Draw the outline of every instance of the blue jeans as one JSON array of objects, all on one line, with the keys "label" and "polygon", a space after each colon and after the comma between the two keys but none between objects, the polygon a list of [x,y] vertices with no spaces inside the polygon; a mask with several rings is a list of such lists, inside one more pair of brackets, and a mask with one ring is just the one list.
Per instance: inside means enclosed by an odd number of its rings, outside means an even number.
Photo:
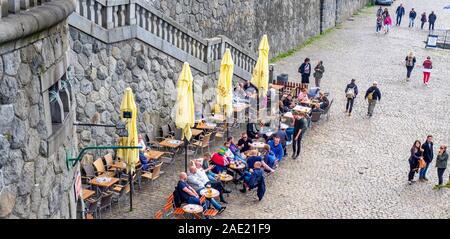
[{"label": "blue jeans", "polygon": [[425,168],[422,168],[419,173],[420,178],[425,178],[426,176],[426,174],[428,170],[430,163],[426,162],[426,164]]},{"label": "blue jeans", "polygon": [[294,133],[294,128],[288,128],[287,130],[286,128],[286,132],[288,140],[288,141],[292,141],[292,136]]},{"label": "blue jeans", "polygon": [[212,181],[216,180],[214,176],[215,176],[215,174],[211,172],[209,172],[208,171],[207,176],[210,181]]},{"label": "blue jeans", "polygon": [[409,18],[409,27],[414,27],[414,23],[415,19],[413,18]]},{"label": "blue jeans", "polygon": [[[218,203],[216,203],[218,202],[214,200],[216,199],[210,198],[212,199],[207,199],[216,210],[218,210],[222,209],[222,206]],[[207,207],[206,202],[202,205],[205,211],[206,209],[207,211]],[[204,189],[205,188],[202,188],[197,191],[197,192],[200,196],[200,191]],[[198,200],[198,202],[199,203],[193,203],[195,204],[199,204],[200,206],[200,202],[199,200],[200,199],[194,198]],[[188,203],[190,204],[189,201]]]},{"label": "blue jeans", "polygon": [[203,204],[200,204],[200,199],[192,196],[188,199],[187,203],[190,204],[202,205],[204,211],[207,210],[207,206],[205,201]]}]

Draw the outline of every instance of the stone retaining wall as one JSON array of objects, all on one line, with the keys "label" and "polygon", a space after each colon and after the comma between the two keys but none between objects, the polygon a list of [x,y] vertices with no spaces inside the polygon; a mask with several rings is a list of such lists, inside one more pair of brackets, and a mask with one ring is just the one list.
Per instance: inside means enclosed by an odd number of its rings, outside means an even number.
[{"label": "stone retaining wall", "polygon": [[[176,84],[183,63],[138,40],[130,40],[112,44],[106,44],[74,28],[70,28],[71,46],[70,54],[71,64],[74,68],[76,77],[75,87],[77,106],[77,120],[81,122],[89,122],[100,115],[98,122],[110,124],[115,124],[119,119],[120,106],[124,91],[127,86],[132,88],[136,98],[136,102],[139,107],[138,120],[138,132],[143,133],[151,133],[158,134],[161,125],[173,122],[175,114]],[[207,76],[192,68],[191,68],[194,79],[194,100],[197,104],[196,109],[200,110],[204,107],[205,112],[210,112],[211,106],[215,101],[215,94],[216,74]],[[117,139],[114,129],[77,127],[80,138],[80,142],[84,145],[107,145],[114,144]]]},{"label": "stone retaining wall", "polygon": [[[276,0],[268,1],[246,0],[237,1],[225,0],[147,0],[158,10],[171,17],[184,26],[203,37],[212,37],[218,35],[225,35],[236,42],[240,43],[245,47],[249,47],[256,52],[262,34],[268,34],[271,47],[271,57],[290,49],[300,44],[308,38],[320,33],[320,0]],[[324,0],[325,9],[324,30],[332,27],[348,18],[359,9],[366,5],[371,0]]]},{"label": "stone retaining wall", "polygon": [[0,218],[74,218],[76,205],[74,203],[73,180],[76,170],[68,171],[65,163],[66,155],[65,149],[76,149],[77,141],[72,125],[74,117],[74,104],[70,105],[72,109],[58,131],[51,122],[48,97],[48,89],[44,87],[57,81],[64,75],[67,66],[68,34],[68,26],[66,21],[62,21],[57,25],[42,32],[34,34],[20,40],[22,47],[16,49],[7,44],[0,45],[0,100],[0,170],[3,175],[3,181],[0,185]]}]

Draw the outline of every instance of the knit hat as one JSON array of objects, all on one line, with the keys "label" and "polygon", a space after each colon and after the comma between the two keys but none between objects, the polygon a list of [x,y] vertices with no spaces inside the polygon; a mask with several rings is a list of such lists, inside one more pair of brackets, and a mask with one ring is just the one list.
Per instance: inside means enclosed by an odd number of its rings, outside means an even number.
[{"label": "knit hat", "polygon": [[227,149],[223,146],[224,147],[222,147],[218,150],[218,154],[223,156],[223,154],[224,156]]}]

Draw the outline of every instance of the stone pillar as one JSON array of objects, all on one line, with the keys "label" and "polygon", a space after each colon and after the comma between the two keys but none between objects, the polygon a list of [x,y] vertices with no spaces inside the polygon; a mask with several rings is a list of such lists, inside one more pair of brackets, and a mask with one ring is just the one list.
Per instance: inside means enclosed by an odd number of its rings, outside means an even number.
[{"label": "stone pillar", "polygon": [[137,24],[136,23],[136,4],[134,0],[131,0],[130,3],[128,10],[128,15],[127,20],[128,18],[128,24],[131,25]]},{"label": "stone pillar", "polygon": [[8,0],[9,10],[10,13],[18,13],[20,10],[20,0]]},{"label": "stone pillar", "polygon": [[107,25],[106,23],[107,27],[105,28],[110,29],[114,28],[113,15],[113,7],[111,6],[107,6],[106,13],[106,19]]}]

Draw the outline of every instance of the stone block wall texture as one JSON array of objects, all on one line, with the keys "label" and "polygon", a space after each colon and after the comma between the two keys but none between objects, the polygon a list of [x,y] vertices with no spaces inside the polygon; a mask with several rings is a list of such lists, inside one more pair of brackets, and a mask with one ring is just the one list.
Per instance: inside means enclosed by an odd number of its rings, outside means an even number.
[{"label": "stone block wall texture", "polygon": [[73,200],[73,181],[74,171],[68,171],[65,164],[66,154],[64,148],[75,148],[77,139],[73,135],[62,139],[57,150],[50,152],[48,148],[48,133],[51,132],[46,123],[46,116],[50,113],[45,111],[44,101],[41,89],[42,73],[64,58],[69,46],[67,21],[63,21],[44,33],[36,33],[20,41],[29,43],[24,47],[13,50],[0,55],[0,170],[3,174],[0,191],[0,218],[67,218],[74,217],[75,205],[69,203]]},{"label": "stone block wall texture", "polygon": [[[74,28],[70,28],[70,43],[71,47],[70,54],[71,64],[74,68],[77,81],[73,84],[77,105],[76,109],[77,115],[77,120],[81,122],[90,122],[97,117],[99,123],[114,124],[120,120],[120,107],[125,87],[131,87],[135,95],[135,99],[139,108],[138,119],[138,132],[158,135],[161,126],[175,121],[176,85],[183,63],[138,40],[132,40],[111,44],[106,44]],[[210,112],[211,106],[215,101],[216,74],[207,76],[191,67],[194,80],[194,100],[196,109],[204,108],[205,112]],[[77,127],[81,145],[110,145],[117,143],[117,136],[114,128],[89,128]]]},{"label": "stone block wall texture", "polygon": [[[260,40],[263,34],[268,34],[271,47],[270,57],[272,57],[295,47],[299,45],[309,37],[320,34],[320,0],[273,0],[269,1],[261,0],[147,0],[155,8],[174,19],[181,24],[205,38],[224,35],[248,48],[251,41],[251,51],[257,51]],[[366,5],[371,0],[324,0],[325,9],[324,16],[324,30],[335,26],[349,17],[359,9]]]}]

